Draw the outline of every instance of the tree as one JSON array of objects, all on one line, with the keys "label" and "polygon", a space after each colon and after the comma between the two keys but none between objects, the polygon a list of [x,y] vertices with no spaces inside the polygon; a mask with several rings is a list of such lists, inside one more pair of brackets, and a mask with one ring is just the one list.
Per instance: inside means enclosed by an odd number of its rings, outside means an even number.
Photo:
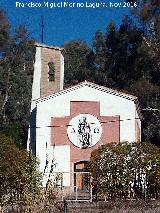
[{"label": "tree", "polygon": [[[160,115],[159,112],[160,108],[159,101],[160,82],[159,39],[159,26],[160,22],[159,13],[159,0],[138,1],[138,7],[134,9],[134,13],[139,20],[134,24],[133,18],[126,16],[118,28],[113,22],[108,25],[105,33],[97,30],[93,43],[93,48],[89,48],[86,42],[78,40],[69,42],[64,45],[66,53],[65,56],[65,86],[68,87],[84,80],[88,80],[107,87],[111,87],[118,90],[123,90],[139,97],[142,109],[157,109],[157,111],[144,111],[144,118],[142,128],[144,140],[149,140],[153,143],[159,143],[160,139],[159,126]],[[15,36],[10,33],[10,25],[4,12],[0,10],[0,126],[7,134],[12,136],[18,144],[26,146],[27,132],[29,117],[33,71],[33,65],[35,52],[34,41],[30,39],[25,27],[21,25],[15,30]],[[143,88],[147,89],[147,95],[145,90]]]},{"label": "tree", "polygon": [[90,162],[90,170],[93,178],[97,180],[99,184],[99,192],[109,198],[125,198],[130,197],[139,198],[154,197],[158,196],[158,192],[160,191],[160,152],[159,148],[149,143],[135,144],[123,143],[119,144],[115,144],[111,143],[100,147],[92,152]]},{"label": "tree", "polygon": [[6,15],[4,11],[2,10],[0,10],[0,50],[3,54],[3,50],[6,49],[9,44],[10,38],[10,25],[6,17]]},{"label": "tree", "polygon": [[0,171],[0,192],[1,190],[0,199],[0,205],[2,206],[9,205],[13,206],[16,205],[19,207],[23,206],[28,205],[33,202],[35,198],[39,192],[41,184],[41,175],[37,170],[38,162],[36,158],[31,155],[32,154],[24,150],[17,148],[12,139],[8,137],[1,133],[0,134],[0,166],[1,164]]},{"label": "tree", "polygon": [[149,80],[146,80],[142,78],[137,81],[133,82],[133,83],[130,88],[131,93],[139,97],[140,102],[142,110],[143,115],[142,126],[143,127],[142,132],[142,140],[150,141],[158,146],[160,145],[159,143],[160,135],[160,107],[159,103],[160,97],[160,87],[154,84],[149,82]]},{"label": "tree", "polygon": [[38,167],[39,163],[36,157],[34,157],[31,153],[17,147],[12,139],[0,132],[0,192],[1,190],[0,197],[0,207],[7,210],[11,209],[12,212],[31,212],[38,213],[59,212],[63,212],[63,207],[56,200],[58,193],[57,189],[52,181],[48,179],[48,183],[45,188],[42,185],[42,174],[38,171]]},{"label": "tree", "polygon": [[130,88],[132,92],[140,98],[141,103],[143,109],[149,109],[144,111],[143,110],[144,115],[143,126],[143,138],[150,141],[155,144],[159,145],[160,137],[160,130],[159,132],[160,124],[159,122],[160,118],[160,106],[159,102],[160,98],[160,62],[159,58],[160,54],[160,30],[159,32],[160,24],[160,14],[159,12],[160,2],[156,0],[151,1],[151,0],[143,1],[138,1],[138,7],[134,9],[133,14],[137,19],[138,23],[142,30],[142,41],[139,47],[139,56],[136,60],[135,67],[135,71],[136,69],[138,73],[140,70],[143,74],[140,79],[132,84]]},{"label": "tree", "polygon": [[70,42],[69,42],[64,45],[65,51],[65,86],[69,86],[85,80],[91,80],[92,82],[94,74],[92,70],[93,62],[93,58],[94,56],[91,50],[84,41],[72,41]]},{"label": "tree", "polygon": [[136,28],[136,27],[132,22],[130,18],[126,16],[123,20],[119,28],[120,29],[116,28],[114,23],[110,23],[107,27],[106,33],[104,36],[99,30],[96,34],[93,44],[95,55],[95,61],[98,75],[102,75],[100,74],[103,73],[102,78],[103,85],[114,88],[119,89],[127,89],[133,80],[137,80],[141,74],[140,72],[135,72],[134,66],[136,59],[138,56],[138,48],[139,44],[142,40],[140,30]]},{"label": "tree", "polygon": [[[160,112],[159,97],[160,92],[159,81],[160,83],[159,50],[159,39],[156,32],[159,22],[157,18],[159,15],[153,12],[158,10],[158,1],[147,1],[151,7],[151,11],[150,12],[148,4],[142,4],[140,8],[139,12],[139,19],[144,21],[137,27],[137,26],[132,19],[126,16],[122,21],[122,23],[119,28],[116,28],[114,23],[110,23],[108,26],[105,34],[97,30],[93,44],[95,57],[94,63],[96,68],[95,75],[95,82],[101,85],[114,88],[128,93],[128,92],[138,97],[142,109],[154,109],[142,111],[143,115],[142,128],[142,137],[144,141],[148,140],[155,144],[159,144],[160,136],[159,128]],[[154,23],[154,31],[148,34],[146,29],[149,29],[150,24],[149,20],[153,16]],[[145,14],[140,13],[145,8],[147,8]],[[142,17],[145,15],[145,18]]]},{"label": "tree", "polygon": [[27,129],[29,118],[30,106],[33,69],[34,56],[35,52],[34,41],[28,38],[28,34],[26,28],[21,25],[16,29],[15,35],[12,35],[10,31],[10,26],[5,14],[3,11],[0,11],[0,37],[2,38],[3,44],[1,45],[0,52],[1,57],[0,60],[0,127],[4,130],[9,134],[11,133],[10,129],[19,129],[18,135],[12,134],[11,136],[16,139],[15,141],[25,147],[27,135]]}]

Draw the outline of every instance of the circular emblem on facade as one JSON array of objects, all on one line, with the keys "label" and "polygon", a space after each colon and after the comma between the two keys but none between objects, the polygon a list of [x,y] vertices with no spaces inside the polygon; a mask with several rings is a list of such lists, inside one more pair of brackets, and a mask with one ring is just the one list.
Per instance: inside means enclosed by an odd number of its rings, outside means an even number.
[{"label": "circular emblem on facade", "polygon": [[97,143],[100,139],[102,132],[102,127],[98,119],[94,116],[90,114],[80,114],[71,119],[71,120],[67,129],[67,133],[70,141],[76,146],[80,148],[86,148],[91,147]]}]

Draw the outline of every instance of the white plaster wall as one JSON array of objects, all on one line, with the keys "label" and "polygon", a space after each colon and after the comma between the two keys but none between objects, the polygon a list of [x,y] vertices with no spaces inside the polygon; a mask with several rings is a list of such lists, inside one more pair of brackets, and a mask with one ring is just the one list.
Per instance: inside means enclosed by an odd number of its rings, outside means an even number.
[{"label": "white plaster wall", "polygon": [[[51,117],[55,117],[70,116],[70,101],[100,101],[100,116],[109,116],[120,115],[120,120],[122,120],[120,123],[120,141],[127,141],[131,142],[135,141],[135,120],[136,110],[134,102],[118,96],[99,91],[93,88],[90,88],[86,86],[82,86],[84,87],[79,88],[68,93],[57,96],[41,102],[37,102],[37,128],[38,126],[36,133],[37,137],[36,148],[36,152],[41,162],[40,166],[40,170],[43,171],[45,166],[45,161],[46,157],[45,146],[46,142],[50,145],[51,137],[51,127],[46,127],[51,125]],[[70,154],[69,147],[65,146],[54,147],[54,155],[57,165],[56,171],[66,172],[69,171],[70,159]],[[63,181],[65,185],[69,184],[69,174],[66,173]],[[53,146],[50,146],[51,151],[53,148]],[[130,118],[132,120],[126,120]]]},{"label": "white plaster wall", "polygon": [[[135,117],[139,119],[136,119],[136,121],[138,124],[140,131],[141,133],[141,121],[136,108],[135,106]],[[141,140],[141,134],[140,136],[140,142]]]},{"label": "white plaster wall", "polygon": [[[45,186],[49,177],[50,168],[51,168],[52,159],[54,159],[54,162],[55,166],[52,174],[51,175],[51,179],[54,180],[54,179],[57,175],[60,177],[62,173],[62,182],[63,186],[70,186],[70,146],[68,145],[64,145],[62,146],[55,146],[57,147],[50,146],[49,149],[50,149],[48,152],[47,150],[49,163],[47,171],[45,171],[43,179],[43,186]],[[44,160],[46,155],[43,154],[45,147],[44,146],[40,146],[44,148],[44,150],[40,149],[37,150],[37,156],[40,160],[41,162],[40,167],[40,171],[43,172],[44,170],[45,165],[45,161]],[[58,183],[61,184],[61,180],[59,180]]]},{"label": "white plaster wall", "polygon": [[[51,119],[51,117],[56,117],[69,116],[70,114],[70,101],[100,101],[100,115],[103,116],[109,116],[120,115],[120,120],[123,120],[119,123],[121,124],[120,131],[121,136],[120,139],[122,141],[126,141],[133,142],[135,139],[135,105],[133,101],[114,95],[99,91],[95,89],[86,86],[70,92],[44,101],[37,104],[37,125],[42,127],[46,130],[44,130],[46,136],[44,137],[48,137],[48,133],[50,133],[50,128],[46,128],[44,127],[50,125]],[[131,120],[126,120],[129,119]],[[41,132],[42,133],[43,129]]]},{"label": "white plaster wall", "polygon": [[61,53],[60,62],[60,90],[64,89],[63,88],[64,80],[64,57]]},{"label": "white plaster wall", "polygon": [[40,98],[40,87],[41,71],[41,47],[36,47],[36,53],[35,57],[34,70],[33,80],[32,91],[32,96],[31,111],[34,107],[35,109],[35,102],[33,100]]},{"label": "white plaster wall", "polygon": [[[40,98],[40,87],[41,71],[41,47],[36,47],[35,61],[34,65],[33,82],[32,87],[32,91],[31,108],[31,113],[32,111],[36,106],[36,102],[33,100]],[[29,150],[30,138],[30,128],[28,131],[27,149],[28,150]]]},{"label": "white plaster wall", "polygon": [[58,172],[63,172],[63,186],[70,186],[70,146],[68,145],[64,145],[62,146],[55,146],[54,153],[55,160],[56,162],[56,166],[55,171]]},{"label": "white plaster wall", "polygon": [[137,111],[136,106],[135,107],[135,117],[139,119],[136,119],[141,130],[141,121]]}]

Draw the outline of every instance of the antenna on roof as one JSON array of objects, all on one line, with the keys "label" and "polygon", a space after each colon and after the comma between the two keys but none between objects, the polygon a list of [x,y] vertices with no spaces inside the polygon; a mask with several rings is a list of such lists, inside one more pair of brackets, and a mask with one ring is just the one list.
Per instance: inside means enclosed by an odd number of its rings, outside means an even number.
[{"label": "antenna on roof", "polygon": [[41,19],[41,43],[45,42],[44,41],[44,16],[42,14]]}]

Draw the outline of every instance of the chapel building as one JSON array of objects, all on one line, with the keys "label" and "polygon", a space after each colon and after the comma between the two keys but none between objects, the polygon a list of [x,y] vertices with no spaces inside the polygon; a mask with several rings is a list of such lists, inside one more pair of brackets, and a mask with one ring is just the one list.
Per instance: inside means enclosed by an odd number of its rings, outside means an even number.
[{"label": "chapel building", "polygon": [[[64,76],[64,49],[59,47],[36,44],[36,50],[33,81],[32,91],[31,114],[30,125],[28,137],[28,149],[31,149],[40,160],[40,170],[44,175],[44,185],[45,185],[51,170],[55,172],[63,174],[63,187],[73,187],[75,183],[74,172],[79,171],[85,171],[86,164],[90,160],[91,152],[95,149],[102,145],[113,142],[119,143],[127,141],[131,143],[141,141],[141,114],[137,97],[86,81],[65,89],[63,88]],[[78,183],[78,187],[82,189],[84,186],[81,178],[79,175]]]}]

